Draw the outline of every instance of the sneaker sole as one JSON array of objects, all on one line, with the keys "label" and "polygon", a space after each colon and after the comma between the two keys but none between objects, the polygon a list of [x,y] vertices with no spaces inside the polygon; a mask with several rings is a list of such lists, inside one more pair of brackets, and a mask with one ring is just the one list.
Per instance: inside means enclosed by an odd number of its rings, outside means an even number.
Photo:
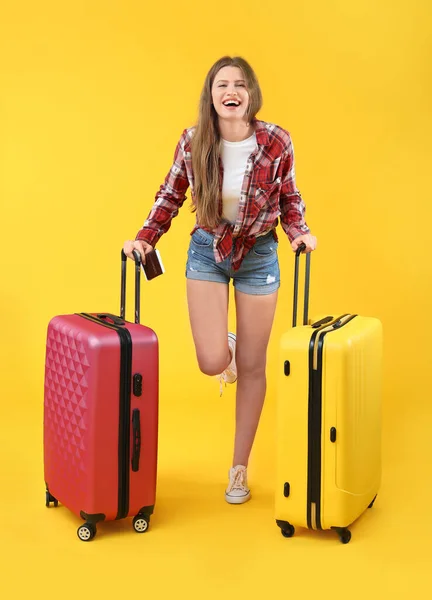
[{"label": "sneaker sole", "polygon": [[225,501],[231,504],[241,504],[246,502],[251,499],[251,495],[250,491],[247,495],[243,496],[230,496],[226,494],[225,495]]}]

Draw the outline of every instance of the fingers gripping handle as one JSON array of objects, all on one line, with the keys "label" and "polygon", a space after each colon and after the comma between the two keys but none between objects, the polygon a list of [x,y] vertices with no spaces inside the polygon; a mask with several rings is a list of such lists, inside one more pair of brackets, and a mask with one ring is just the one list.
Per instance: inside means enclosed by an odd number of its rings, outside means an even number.
[{"label": "fingers gripping handle", "polygon": [[[137,250],[133,250],[133,254],[135,262],[135,323],[140,324],[140,276],[141,256]],[[126,302],[126,273],[127,257],[122,248],[121,255],[122,264],[121,269],[121,296],[120,317],[125,320]]]},{"label": "fingers gripping handle", "polygon": [[[296,250],[295,264],[294,283],[293,317],[292,326],[295,327],[297,323],[298,292],[299,266],[300,254],[307,248],[303,242]],[[303,325],[306,325],[308,321],[309,295],[310,283],[310,253],[306,253],[306,260],[305,279],[304,300]]]}]

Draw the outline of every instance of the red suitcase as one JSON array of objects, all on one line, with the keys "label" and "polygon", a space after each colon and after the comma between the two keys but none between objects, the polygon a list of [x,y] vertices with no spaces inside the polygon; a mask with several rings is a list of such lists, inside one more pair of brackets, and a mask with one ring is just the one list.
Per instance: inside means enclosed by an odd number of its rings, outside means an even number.
[{"label": "red suitcase", "polygon": [[140,256],[135,252],[135,324],[125,320],[126,256],[122,250],[121,293],[120,317],[105,313],[85,313],[56,316],[49,322],[47,334],[44,395],[44,472],[46,487],[46,506],[61,503],[86,522],[78,528],[78,537],[85,542],[91,540],[96,533],[96,522],[132,517],[134,529],[140,533],[147,531],[155,503],[157,464],[158,416],[158,342],[155,332],[140,324]]}]

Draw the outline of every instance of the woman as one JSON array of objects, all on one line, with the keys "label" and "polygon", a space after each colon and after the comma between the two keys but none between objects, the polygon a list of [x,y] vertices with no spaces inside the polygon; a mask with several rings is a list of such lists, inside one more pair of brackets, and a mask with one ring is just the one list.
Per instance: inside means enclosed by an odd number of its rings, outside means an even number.
[{"label": "woman", "polygon": [[[289,133],[278,126],[255,119],[262,104],[261,92],[256,76],[249,64],[242,58],[223,57],[214,64],[208,73],[201,96],[197,126],[184,130],[175,152],[174,162],[156,197],[156,201],[135,240],[124,243],[125,254],[133,259],[133,250],[138,249],[145,263],[145,256],[168,229],[185,200],[187,188],[191,187],[192,204],[197,218],[191,237],[186,268],[189,315],[199,367],[203,373],[218,377],[227,384],[237,381],[236,400],[236,427],[233,462],[225,495],[226,502],[237,504],[246,502],[251,496],[247,480],[247,465],[262,410],[266,389],[266,353],[274,316],[280,280],[275,229],[279,218],[294,251],[303,242],[307,253],[315,249],[316,242],[304,220],[305,207],[295,182],[293,147]],[[235,289],[237,327],[236,334],[228,332],[228,285],[231,278]]]}]

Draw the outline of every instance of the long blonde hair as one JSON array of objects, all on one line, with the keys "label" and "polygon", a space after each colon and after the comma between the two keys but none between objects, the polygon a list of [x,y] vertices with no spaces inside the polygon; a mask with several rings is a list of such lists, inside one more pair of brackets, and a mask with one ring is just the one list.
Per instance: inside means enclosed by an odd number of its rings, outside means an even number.
[{"label": "long blonde hair", "polygon": [[197,220],[199,225],[212,229],[218,225],[220,217],[219,210],[219,164],[221,145],[221,137],[218,124],[218,116],[212,102],[212,87],[215,78],[220,69],[229,66],[241,68],[246,82],[246,88],[249,94],[249,105],[246,113],[247,121],[251,123],[262,106],[262,94],[257,78],[252,68],[243,58],[225,56],[218,60],[211,68],[205,80],[200,99],[198,119],[191,143],[191,154],[194,179],[194,197],[192,207],[193,212],[197,211]]}]

